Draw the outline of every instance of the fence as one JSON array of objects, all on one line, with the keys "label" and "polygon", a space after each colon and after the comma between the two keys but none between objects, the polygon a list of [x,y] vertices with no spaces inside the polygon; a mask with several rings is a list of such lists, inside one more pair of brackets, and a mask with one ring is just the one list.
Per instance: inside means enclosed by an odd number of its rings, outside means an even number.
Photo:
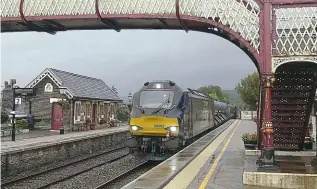
[{"label": "fence", "polygon": [[255,111],[240,111],[240,115],[241,119],[248,120],[252,120],[257,117],[257,112]]}]

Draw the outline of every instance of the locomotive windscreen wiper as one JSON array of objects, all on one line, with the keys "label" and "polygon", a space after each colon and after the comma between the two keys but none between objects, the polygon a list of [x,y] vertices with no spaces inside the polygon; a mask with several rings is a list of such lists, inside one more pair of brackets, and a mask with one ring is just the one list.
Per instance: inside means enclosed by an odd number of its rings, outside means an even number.
[{"label": "locomotive windscreen wiper", "polygon": [[165,105],[165,104],[170,102],[170,93],[168,97],[164,102],[163,102],[151,113],[152,115],[157,113],[163,108],[161,107]]}]

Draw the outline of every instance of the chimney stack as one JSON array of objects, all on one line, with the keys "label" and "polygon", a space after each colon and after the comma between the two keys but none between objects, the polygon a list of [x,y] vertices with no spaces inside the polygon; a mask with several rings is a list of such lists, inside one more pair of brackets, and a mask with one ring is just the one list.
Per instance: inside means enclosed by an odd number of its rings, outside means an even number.
[{"label": "chimney stack", "polygon": [[12,88],[13,88],[13,87],[16,83],[16,79],[10,79],[10,84]]},{"label": "chimney stack", "polygon": [[4,84],[5,85],[4,88],[7,89],[9,88],[9,84],[8,81],[5,81]]}]

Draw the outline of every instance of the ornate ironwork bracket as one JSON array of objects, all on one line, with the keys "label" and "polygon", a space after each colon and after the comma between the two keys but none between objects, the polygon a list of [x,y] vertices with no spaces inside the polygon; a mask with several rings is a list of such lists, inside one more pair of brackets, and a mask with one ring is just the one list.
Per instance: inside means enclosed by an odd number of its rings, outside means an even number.
[{"label": "ornate ironwork bracket", "polygon": [[264,88],[272,88],[273,86],[274,81],[275,83],[275,78],[273,73],[262,73],[261,82],[261,86]]},{"label": "ornate ironwork bracket", "polygon": [[[20,0],[19,9],[19,13],[21,18],[23,22],[21,23],[20,24],[28,28],[28,29],[36,31],[41,32],[41,31],[46,32],[50,34],[54,35],[58,32],[48,28],[42,27],[27,20],[26,19],[24,15],[23,8],[24,4],[24,0]],[[52,21],[50,21],[50,24],[47,24],[51,27],[52,27],[51,23],[52,24],[56,26],[58,26],[62,28],[61,30],[64,30],[64,27],[62,25],[58,25],[58,24]],[[47,19],[46,21],[48,22]]]},{"label": "ornate ironwork bracket", "polygon": [[273,4],[271,5],[293,5],[291,6],[295,7],[300,4],[316,4],[316,0],[295,0],[297,1],[291,0],[267,0],[265,1],[269,1]]},{"label": "ornate ironwork bracket", "polygon": [[292,62],[297,62],[301,61],[302,62],[309,62],[316,63],[317,65],[317,57],[315,56],[289,56],[287,57],[273,57],[272,60],[272,72],[275,73],[276,69],[280,66],[287,63]]},{"label": "ornate ironwork bracket", "polygon": [[102,22],[108,27],[118,32],[122,31],[121,30],[120,28],[114,25],[114,24],[107,20],[103,18],[102,18],[99,8],[99,0],[95,0],[95,8],[96,14],[98,18]]},{"label": "ornate ironwork bracket", "polygon": [[176,17],[177,17],[180,24],[182,28],[183,29],[184,29],[187,34],[189,30],[188,29],[185,25],[186,24],[182,21],[184,20],[181,20],[180,15],[180,9],[179,0],[175,0],[175,5],[176,13]]},{"label": "ornate ironwork bracket", "polygon": [[273,126],[271,121],[263,121],[262,125],[263,123],[262,129],[265,134],[269,134],[272,135],[273,133]]}]

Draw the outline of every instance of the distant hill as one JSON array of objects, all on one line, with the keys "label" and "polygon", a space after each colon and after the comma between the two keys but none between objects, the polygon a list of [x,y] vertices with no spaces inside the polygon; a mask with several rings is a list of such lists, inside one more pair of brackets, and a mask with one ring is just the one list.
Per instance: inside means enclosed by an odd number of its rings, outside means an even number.
[{"label": "distant hill", "polygon": [[241,99],[237,91],[235,90],[222,90],[222,91],[227,93],[229,96],[236,97],[240,99]]},{"label": "distant hill", "polygon": [[240,108],[238,109],[243,109],[244,105],[245,105],[240,97],[240,96],[236,90],[222,90],[223,92],[227,94],[229,99],[231,103],[236,105]]}]

